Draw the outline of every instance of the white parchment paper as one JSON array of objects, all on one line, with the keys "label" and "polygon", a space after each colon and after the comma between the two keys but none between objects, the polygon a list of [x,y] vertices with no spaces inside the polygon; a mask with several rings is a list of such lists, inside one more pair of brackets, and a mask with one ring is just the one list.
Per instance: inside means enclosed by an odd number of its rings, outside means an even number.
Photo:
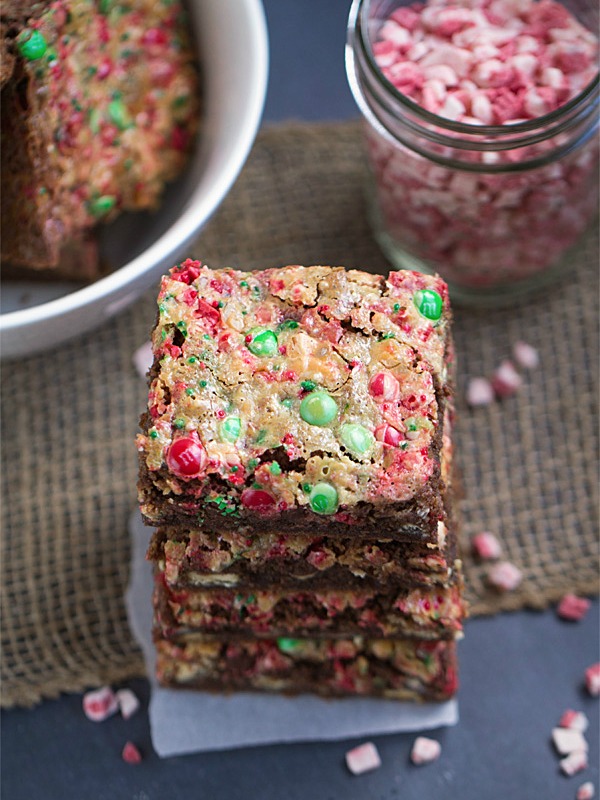
[{"label": "white parchment paper", "polygon": [[132,540],[132,559],[130,585],[126,595],[127,610],[132,630],[143,650],[152,687],[149,714],[153,745],[159,756],[165,757],[194,752],[229,749],[245,746],[300,741],[337,740],[378,734],[429,729],[456,724],[458,720],[458,708],[456,700],[440,704],[416,704],[387,700],[353,698],[337,700],[324,700],[308,695],[290,697],[245,693],[225,696],[186,690],[170,690],[159,687],[153,679],[155,657],[151,634],[152,618],[152,567],[144,558],[152,530],[143,525],[139,513],[135,512],[130,519],[130,532]]}]

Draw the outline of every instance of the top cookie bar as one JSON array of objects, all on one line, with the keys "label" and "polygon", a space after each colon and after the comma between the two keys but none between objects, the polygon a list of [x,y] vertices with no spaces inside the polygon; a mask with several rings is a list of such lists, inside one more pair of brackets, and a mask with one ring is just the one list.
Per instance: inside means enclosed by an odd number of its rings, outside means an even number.
[{"label": "top cookie bar", "polygon": [[447,426],[448,366],[451,356],[448,290],[442,279],[408,271],[391,272],[387,278],[341,267],[293,266],[254,272],[211,270],[190,258],[163,278],[158,299],[159,317],[151,337],[155,361],[149,375],[149,403],[138,439],[140,462],[139,500],[148,524],[190,524],[210,530],[242,529],[337,534],[380,535],[437,542],[438,524],[446,519],[441,463],[443,427]]}]

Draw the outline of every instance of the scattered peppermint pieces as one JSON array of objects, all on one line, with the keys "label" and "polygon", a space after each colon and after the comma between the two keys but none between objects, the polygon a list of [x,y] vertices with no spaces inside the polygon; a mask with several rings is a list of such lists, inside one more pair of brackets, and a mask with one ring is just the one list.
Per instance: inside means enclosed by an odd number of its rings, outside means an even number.
[{"label": "scattered peppermint pieces", "polygon": [[585,672],[585,681],[586,687],[590,695],[595,696],[600,695],[600,661],[587,668]]},{"label": "scattered peppermint pieces", "polygon": [[576,796],[576,800],[592,800],[595,794],[595,789],[594,785],[590,780],[580,786],[577,791]]},{"label": "scattered peppermint pieces", "polygon": [[516,589],[522,581],[522,573],[513,563],[506,561],[502,561],[492,566],[487,575],[488,582],[495,588],[500,591],[512,591]]},{"label": "scattered peppermint pieces", "polygon": [[414,741],[410,757],[413,764],[420,765],[429,763],[438,759],[441,753],[441,744],[436,740],[421,736],[419,736]]},{"label": "scattered peppermint pieces", "polygon": [[500,543],[497,538],[493,533],[485,531],[474,536],[472,540],[472,548],[475,555],[483,560],[492,560],[500,558],[502,552]]},{"label": "scattered peppermint pieces", "polygon": [[352,774],[357,775],[379,768],[381,765],[381,760],[376,746],[372,742],[367,742],[347,752],[345,756],[346,763],[349,770]]},{"label": "scattered peppermint pieces", "polygon": [[139,764],[142,760],[142,756],[138,748],[131,741],[127,741],[123,749],[122,754],[122,758],[126,763],[133,764]]},{"label": "scattered peppermint pieces", "polygon": [[592,603],[587,599],[579,597],[573,594],[566,594],[561,600],[557,608],[557,615],[563,619],[571,621],[580,621],[587,613]]},{"label": "scattered peppermint pieces", "polygon": [[489,380],[482,377],[475,377],[470,379],[467,388],[466,398],[469,405],[474,407],[488,405],[492,403],[494,399],[494,390]]},{"label": "scattered peppermint pieces", "polygon": [[496,369],[492,378],[492,386],[497,396],[501,398],[508,397],[516,393],[521,387],[523,382],[521,377],[510,360],[504,360]]},{"label": "scattered peppermint pieces", "polygon": [[578,730],[561,727],[553,728],[552,735],[552,739],[557,752],[561,755],[568,755],[574,752],[581,751],[587,752],[588,745],[582,733]]},{"label": "scattered peppermint pieces", "polygon": [[116,692],[116,696],[122,717],[127,720],[133,716],[140,707],[140,703],[134,692],[126,688],[125,689],[121,689]]},{"label": "scattered peppermint pieces", "polygon": [[566,728],[576,730],[583,733],[587,730],[589,723],[587,716],[583,712],[579,712],[569,709],[564,712],[558,723],[561,728]]},{"label": "scattered peppermint pieces", "polygon": [[563,773],[569,776],[571,776],[582,770],[587,768],[588,764],[587,755],[586,751],[576,751],[563,758],[560,762],[560,768]]},{"label": "scattered peppermint pieces", "polygon": [[151,342],[146,342],[133,353],[133,363],[137,372],[144,379],[153,362],[153,354]]},{"label": "scattered peppermint pieces", "polygon": [[517,341],[513,347],[513,355],[515,360],[519,366],[527,370],[534,369],[539,365],[539,355],[537,350],[530,345],[522,341]]},{"label": "scattered peppermint pieces", "polygon": [[104,686],[97,690],[91,691],[85,694],[83,698],[83,709],[86,716],[89,720],[96,722],[100,722],[105,720],[116,713],[120,707],[116,696],[110,687]]}]

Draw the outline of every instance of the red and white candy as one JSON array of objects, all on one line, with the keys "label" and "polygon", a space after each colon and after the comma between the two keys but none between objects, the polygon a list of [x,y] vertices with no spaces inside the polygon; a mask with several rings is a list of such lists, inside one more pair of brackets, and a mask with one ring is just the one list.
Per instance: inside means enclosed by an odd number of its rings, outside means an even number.
[{"label": "red and white candy", "polygon": [[585,670],[585,683],[588,693],[593,696],[597,696],[600,695],[600,662],[592,665]]},{"label": "red and white candy", "polygon": [[563,597],[557,607],[557,614],[563,619],[571,621],[579,621],[584,618],[589,610],[591,603],[588,599],[576,596],[570,593]]},{"label": "red and white candy", "polygon": [[476,556],[483,560],[493,560],[501,557],[502,552],[500,543],[495,535],[490,532],[485,531],[475,535],[472,539],[472,548]]},{"label": "red and white candy", "polygon": [[595,795],[595,789],[594,785],[590,780],[581,785],[578,789],[576,795],[576,800],[592,800]]},{"label": "red and white candy", "polygon": [[467,387],[466,398],[469,405],[474,407],[488,405],[492,403],[495,397],[494,390],[490,381],[482,377],[474,377],[469,380]]},{"label": "red and white candy", "polygon": [[372,742],[367,742],[347,752],[345,756],[346,763],[349,770],[352,774],[357,775],[379,768],[381,765],[381,760],[376,746]]},{"label": "red and white candy", "polygon": [[587,716],[583,712],[579,712],[569,709],[563,713],[559,721],[559,727],[576,730],[583,734],[587,730],[589,723]]},{"label": "red and white candy", "polygon": [[488,582],[495,588],[500,591],[513,591],[519,586],[523,578],[522,572],[513,564],[507,561],[502,561],[492,566],[489,570],[487,576]]},{"label": "red and white candy", "polygon": [[560,768],[563,773],[569,776],[571,776],[582,770],[587,768],[588,764],[587,752],[583,751],[576,751],[571,753],[560,761]]},{"label": "red and white candy", "polygon": [[119,709],[119,704],[116,696],[112,689],[107,685],[96,690],[88,692],[83,696],[83,709],[86,716],[89,720],[96,722],[100,722],[105,720],[115,714]]},{"label": "red and white candy", "polygon": [[136,713],[140,706],[140,702],[134,692],[129,689],[125,688],[117,691],[116,696],[122,717],[126,720],[130,718]]},{"label": "red and white candy", "polygon": [[142,757],[141,753],[137,747],[131,741],[127,741],[123,748],[122,753],[122,758],[124,762],[131,764],[138,764],[142,761]]},{"label": "red and white candy", "polygon": [[441,746],[438,741],[424,736],[420,736],[415,739],[412,747],[410,757],[413,764],[418,765],[426,764],[436,760],[440,757],[441,751]]},{"label": "red and white candy", "polygon": [[491,381],[494,391],[498,397],[502,398],[511,396],[519,390],[523,382],[521,377],[510,360],[503,360],[495,371]]},{"label": "red and white candy", "polygon": [[553,743],[557,751],[560,755],[568,755],[574,752],[581,751],[588,752],[588,745],[582,733],[576,729],[568,728],[558,727],[553,729],[552,734]]}]

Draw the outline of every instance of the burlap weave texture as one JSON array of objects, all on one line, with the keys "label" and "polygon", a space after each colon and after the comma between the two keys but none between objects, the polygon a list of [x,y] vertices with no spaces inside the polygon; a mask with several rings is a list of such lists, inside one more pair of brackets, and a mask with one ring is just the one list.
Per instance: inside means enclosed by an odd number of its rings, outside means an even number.
[{"label": "burlap weave texture", "polygon": [[[136,455],[133,444],[146,387],[133,368],[132,353],[146,341],[155,316],[155,288],[136,305],[96,331],[49,353],[2,365],[2,705],[30,705],[45,697],[143,674],[143,661],[128,629],[123,598],[129,566],[128,517],[135,505]],[[455,334],[458,357],[458,424],[454,435],[465,498],[462,503],[464,559],[472,613],[483,614],[526,606],[544,607],[568,591],[591,594],[598,592],[598,318],[598,243],[589,239],[569,277],[539,297],[496,312],[455,308]],[[287,264],[332,264],[384,272],[388,267],[367,226],[362,188],[366,172],[356,123],[290,124],[263,129],[238,183],[190,253],[213,267],[261,268]],[[469,409],[462,398],[469,376],[489,375],[520,338],[540,349],[541,367],[524,375],[523,389],[516,395],[483,408]],[[524,581],[514,593],[499,595],[486,587],[486,566],[472,561],[467,544],[474,531],[492,530],[501,538],[505,557],[523,569]]]}]

